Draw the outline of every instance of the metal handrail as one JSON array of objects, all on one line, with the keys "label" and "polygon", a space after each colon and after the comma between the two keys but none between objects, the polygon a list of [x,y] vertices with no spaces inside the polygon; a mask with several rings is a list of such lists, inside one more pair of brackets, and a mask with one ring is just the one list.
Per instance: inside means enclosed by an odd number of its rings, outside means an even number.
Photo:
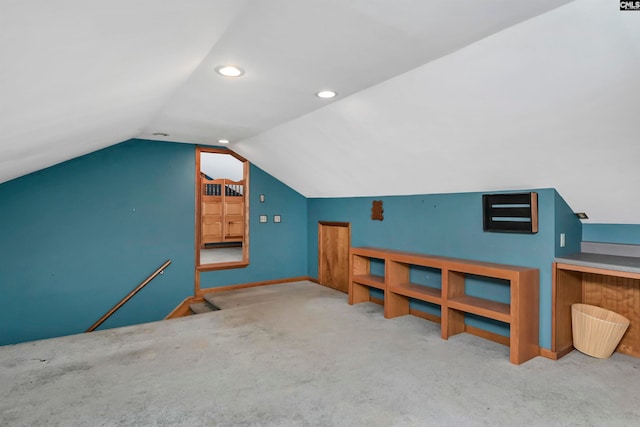
[{"label": "metal handrail", "polygon": [[149,276],[133,290],[105,314],[88,329],[84,332],[92,332],[97,328],[128,301],[143,288],[157,276],[160,274],[163,274],[164,270],[167,266],[171,264],[172,260],[168,260],[153,273]]}]

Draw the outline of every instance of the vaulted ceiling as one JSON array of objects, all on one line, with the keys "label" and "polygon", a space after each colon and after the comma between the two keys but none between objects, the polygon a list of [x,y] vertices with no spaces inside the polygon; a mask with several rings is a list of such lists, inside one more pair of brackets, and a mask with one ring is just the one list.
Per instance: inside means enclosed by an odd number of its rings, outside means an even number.
[{"label": "vaulted ceiling", "polygon": [[[617,1],[587,0],[538,0],[530,2],[483,0],[473,2],[353,0],[193,0],[31,1],[3,0],[0,23],[0,183],[7,180],[134,137],[213,145],[221,138],[232,140],[230,147],[307,197],[415,194],[555,187],[576,211],[586,211],[593,222],[640,223],[639,173],[640,143],[636,124],[640,95],[640,13],[619,11]],[[237,63],[247,74],[231,80],[214,73],[217,65]],[[339,92],[333,100],[322,100],[313,94],[326,87]]]}]

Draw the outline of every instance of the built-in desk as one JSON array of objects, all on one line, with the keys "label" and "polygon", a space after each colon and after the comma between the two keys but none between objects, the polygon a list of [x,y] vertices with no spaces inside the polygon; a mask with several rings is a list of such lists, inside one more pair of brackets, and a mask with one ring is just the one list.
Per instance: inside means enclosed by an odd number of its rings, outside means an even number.
[{"label": "built-in desk", "polygon": [[630,319],[630,326],[617,348],[616,351],[640,358],[640,258],[586,253],[579,253],[573,255],[556,258],[553,264],[552,357],[559,358],[573,350],[571,323],[571,304],[582,303],[599,306],[613,311]]}]

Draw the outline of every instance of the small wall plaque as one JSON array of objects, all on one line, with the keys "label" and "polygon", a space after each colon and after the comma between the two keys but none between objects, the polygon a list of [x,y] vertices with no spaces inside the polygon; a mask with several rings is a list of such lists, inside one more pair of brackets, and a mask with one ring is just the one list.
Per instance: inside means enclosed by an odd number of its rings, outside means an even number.
[{"label": "small wall plaque", "polygon": [[371,219],[373,220],[377,220],[382,221],[384,220],[383,211],[384,213],[383,206],[383,201],[375,201],[375,199],[372,203],[372,208]]}]

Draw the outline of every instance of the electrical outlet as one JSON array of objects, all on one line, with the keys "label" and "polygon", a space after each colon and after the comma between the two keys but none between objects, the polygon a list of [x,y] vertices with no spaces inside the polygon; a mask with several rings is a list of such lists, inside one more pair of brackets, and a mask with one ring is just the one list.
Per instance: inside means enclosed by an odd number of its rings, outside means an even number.
[{"label": "electrical outlet", "polygon": [[560,247],[565,247],[566,242],[565,233],[561,233],[560,236]]}]

